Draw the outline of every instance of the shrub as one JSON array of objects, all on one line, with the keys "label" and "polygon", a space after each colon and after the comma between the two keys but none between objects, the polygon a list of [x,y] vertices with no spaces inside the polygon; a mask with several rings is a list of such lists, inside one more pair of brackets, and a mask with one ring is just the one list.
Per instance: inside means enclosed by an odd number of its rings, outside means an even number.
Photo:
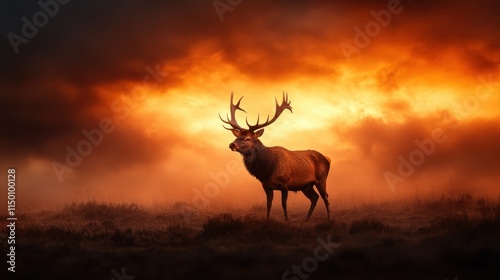
[{"label": "shrub", "polygon": [[230,214],[225,213],[215,217],[207,219],[209,220],[203,225],[203,229],[201,235],[205,237],[211,237],[222,236],[232,232],[241,231],[243,228],[243,223],[241,218],[235,218]]},{"label": "shrub", "polygon": [[375,232],[379,233],[387,229],[388,229],[388,227],[379,221],[375,220],[371,220],[366,219],[362,220],[354,221],[351,225],[349,229],[349,233],[351,234],[362,233]]}]

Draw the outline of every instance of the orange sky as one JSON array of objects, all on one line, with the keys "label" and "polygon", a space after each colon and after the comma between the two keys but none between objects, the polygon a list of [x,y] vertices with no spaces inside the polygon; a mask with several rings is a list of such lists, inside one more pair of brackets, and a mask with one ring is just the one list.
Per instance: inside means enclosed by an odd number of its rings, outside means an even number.
[{"label": "orange sky", "polygon": [[[298,1],[245,1],[223,14],[222,22],[211,1],[187,1],[161,4],[88,1],[68,4],[27,44],[20,45],[18,54],[14,53],[8,39],[2,44],[3,70],[0,80],[2,113],[0,146],[2,170],[17,167],[20,198],[43,207],[91,198],[107,201],[154,203],[188,201],[214,181],[210,173],[223,174],[229,164],[237,169],[211,201],[264,203],[264,194],[258,182],[245,171],[239,155],[229,150],[228,145],[235,137],[223,128],[217,114],[226,115],[231,90],[243,97],[242,106],[249,114],[238,113],[239,123],[274,113],[274,99],[287,90],[294,112],[284,112],[277,122],[268,128],[261,140],[267,146],[280,145],[292,150],[315,149],[333,158],[328,189],[332,197],[350,197],[362,194],[392,196],[410,186],[454,184],[489,190],[488,194],[498,195],[500,167],[500,133],[498,109],[500,105],[500,49],[498,3],[491,1],[400,1]],[[68,147],[75,150],[86,137],[81,131],[98,129],[103,120],[113,127],[77,166],[69,167],[66,161]],[[431,139],[436,131],[441,132],[440,143],[433,140],[434,147],[408,177],[397,172],[402,158],[410,162],[410,155],[419,148],[415,142]],[[39,6],[11,7],[13,14],[6,18],[5,31],[21,34],[21,16],[33,14]],[[67,165],[73,172],[55,172],[54,163]],[[390,15],[383,24],[376,23],[373,14]],[[399,176],[400,180],[387,181],[387,172]],[[341,47],[348,45],[358,50],[351,54]]]}]

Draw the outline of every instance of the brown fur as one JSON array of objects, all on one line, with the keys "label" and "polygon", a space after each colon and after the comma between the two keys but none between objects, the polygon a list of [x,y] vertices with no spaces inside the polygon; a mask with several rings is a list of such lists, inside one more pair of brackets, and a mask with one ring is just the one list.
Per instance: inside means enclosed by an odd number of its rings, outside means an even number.
[{"label": "brown fur", "polygon": [[242,154],[245,165],[250,174],[257,178],[261,183],[266,193],[267,199],[267,218],[269,218],[273,197],[273,190],[281,191],[282,197],[282,206],[284,210],[285,219],[288,219],[286,205],[288,191],[301,191],[311,200],[311,205],[306,219],[309,220],[319,196],[312,186],[316,186],[326,206],[328,219],[330,219],[330,212],[329,208],[328,195],[326,191],[326,180],[329,172],[330,162],[329,158],[314,150],[294,151],[290,151],[282,147],[265,147],[258,138],[263,134],[263,129],[256,132],[245,130],[235,129],[231,131],[237,137],[235,141],[231,143],[229,147],[233,150]]}]

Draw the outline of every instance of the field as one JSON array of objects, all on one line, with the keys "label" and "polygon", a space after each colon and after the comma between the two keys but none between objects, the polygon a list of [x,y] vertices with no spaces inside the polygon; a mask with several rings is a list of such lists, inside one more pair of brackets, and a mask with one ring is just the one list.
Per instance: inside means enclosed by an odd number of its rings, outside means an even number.
[{"label": "field", "polygon": [[[333,207],[333,222],[326,222],[324,206],[319,203],[310,222],[303,222],[307,208],[289,208],[291,221],[285,223],[278,202],[273,207],[273,220],[264,220],[265,208],[259,205],[244,211],[205,212],[187,217],[182,214],[182,202],[159,209],[151,209],[132,204],[107,204],[92,202],[68,205],[61,210],[26,213],[18,216],[16,276],[25,279],[241,279],[498,279],[500,272],[500,203],[463,193],[457,195],[425,200],[417,200],[394,203],[389,202],[359,205],[346,208]],[[7,251],[6,242],[2,239],[2,252]]]}]

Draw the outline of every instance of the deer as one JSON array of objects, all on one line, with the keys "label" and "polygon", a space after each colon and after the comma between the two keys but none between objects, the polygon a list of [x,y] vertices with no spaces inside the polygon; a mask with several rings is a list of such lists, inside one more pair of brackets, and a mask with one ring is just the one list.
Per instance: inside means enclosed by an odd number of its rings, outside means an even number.
[{"label": "deer", "polygon": [[259,180],[265,192],[267,200],[267,217],[269,221],[274,191],[280,191],[285,220],[288,221],[287,206],[288,191],[301,191],[310,201],[310,207],[305,221],[309,221],[319,198],[313,186],[315,186],[322,198],[326,207],[328,221],[330,221],[330,211],[326,183],[331,161],[329,158],[314,150],[307,150],[291,151],[280,146],[266,147],[260,140],[264,132],[264,128],[275,122],[284,110],[288,110],[293,113],[291,103],[288,99],[288,93],[283,92],[283,98],[280,106],[275,96],[276,107],[274,116],[269,120],[269,114],[265,123],[259,124],[260,114],[258,115],[256,125],[248,124],[248,118],[245,119],[248,129],[242,127],[238,124],[235,116],[237,110],[247,112],[239,106],[243,96],[235,104],[233,100],[234,92],[231,92],[230,107],[230,118],[227,114],[225,120],[219,115],[225,129],[230,130],[236,138],[229,146],[230,150],[241,154],[247,171],[254,177]]}]

